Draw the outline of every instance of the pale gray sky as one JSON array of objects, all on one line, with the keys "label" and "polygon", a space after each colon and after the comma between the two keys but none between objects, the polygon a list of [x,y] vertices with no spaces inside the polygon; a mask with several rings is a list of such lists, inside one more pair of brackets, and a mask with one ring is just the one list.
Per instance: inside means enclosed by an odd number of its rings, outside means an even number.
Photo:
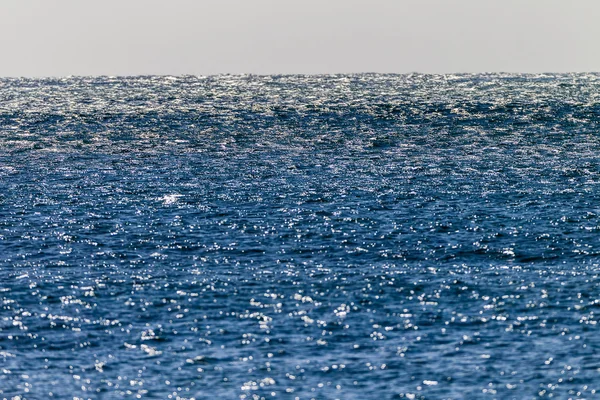
[{"label": "pale gray sky", "polygon": [[149,74],[293,73],[404,72],[482,72],[486,71],[537,72],[600,71],[600,1],[592,0],[219,0],[0,0],[0,76],[128,75]]}]

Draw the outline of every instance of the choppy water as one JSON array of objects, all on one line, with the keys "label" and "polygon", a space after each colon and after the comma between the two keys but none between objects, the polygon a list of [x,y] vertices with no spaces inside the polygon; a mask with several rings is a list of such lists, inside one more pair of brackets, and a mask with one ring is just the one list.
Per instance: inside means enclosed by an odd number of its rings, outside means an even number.
[{"label": "choppy water", "polygon": [[0,398],[181,398],[420,399],[499,398],[594,398],[600,388],[600,185],[600,75],[492,75],[410,75],[157,77],[0,80]]}]

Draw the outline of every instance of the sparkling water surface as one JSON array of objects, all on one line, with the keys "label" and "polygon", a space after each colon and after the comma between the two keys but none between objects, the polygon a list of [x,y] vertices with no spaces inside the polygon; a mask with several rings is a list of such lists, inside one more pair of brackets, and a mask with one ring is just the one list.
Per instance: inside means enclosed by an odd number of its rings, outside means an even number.
[{"label": "sparkling water surface", "polygon": [[595,398],[600,390],[600,136],[600,74],[529,75],[359,75],[0,79],[0,398],[159,399],[330,399]]}]

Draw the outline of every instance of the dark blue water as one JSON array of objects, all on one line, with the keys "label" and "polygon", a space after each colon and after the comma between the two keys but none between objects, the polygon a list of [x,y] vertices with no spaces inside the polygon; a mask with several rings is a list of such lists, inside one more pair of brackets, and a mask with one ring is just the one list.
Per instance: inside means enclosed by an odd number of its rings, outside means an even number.
[{"label": "dark blue water", "polygon": [[78,78],[35,80],[0,79],[0,398],[179,399],[329,399],[594,398],[600,384],[600,75],[389,75]]}]

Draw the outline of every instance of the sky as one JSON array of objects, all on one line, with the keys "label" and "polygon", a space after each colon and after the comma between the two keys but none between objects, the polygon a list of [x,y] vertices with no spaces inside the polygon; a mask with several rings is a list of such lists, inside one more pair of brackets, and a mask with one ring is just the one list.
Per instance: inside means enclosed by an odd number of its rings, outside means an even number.
[{"label": "sky", "polygon": [[374,72],[391,73],[525,72],[579,72],[600,71],[600,53],[597,42],[600,36],[600,0],[590,0],[253,0],[0,0],[0,76],[136,75],[147,74],[170,75],[208,75],[225,73],[278,74],[302,73],[313,74]]}]

